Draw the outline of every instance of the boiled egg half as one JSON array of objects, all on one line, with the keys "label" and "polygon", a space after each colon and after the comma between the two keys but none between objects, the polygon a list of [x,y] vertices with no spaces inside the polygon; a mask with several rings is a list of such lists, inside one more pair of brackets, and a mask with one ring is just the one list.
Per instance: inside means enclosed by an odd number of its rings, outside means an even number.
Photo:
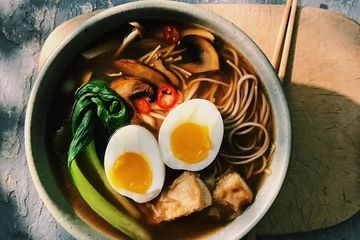
[{"label": "boiled egg half", "polygon": [[208,100],[200,99],[191,99],[179,105],[168,114],[161,126],[159,133],[159,142],[162,159],[167,166],[173,169],[180,169],[194,171],[198,171],[203,169],[209,165],[216,157],[220,148],[223,139],[224,127],[222,118],[220,113],[214,104]]},{"label": "boiled egg half", "polygon": [[110,139],[105,152],[104,161],[104,165],[107,178],[113,188],[122,195],[130,198],[137,202],[142,203],[152,200],[160,193],[164,183],[165,175],[165,166],[161,159],[161,157],[157,141],[153,135],[146,129],[137,125],[128,125],[117,130]]}]

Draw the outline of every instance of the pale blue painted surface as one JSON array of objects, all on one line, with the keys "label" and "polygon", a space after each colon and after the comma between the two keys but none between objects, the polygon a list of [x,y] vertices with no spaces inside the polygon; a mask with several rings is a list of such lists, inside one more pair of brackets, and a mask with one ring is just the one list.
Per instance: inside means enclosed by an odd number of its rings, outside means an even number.
[{"label": "pale blue painted surface", "polygon": [[[31,87],[34,82],[35,72],[40,49],[47,36],[54,28],[65,20],[83,13],[120,4],[128,1],[106,0],[12,0],[0,0],[0,147],[0,239],[73,239],[70,235],[54,220],[39,198],[29,175],[24,154],[23,130],[26,105]],[[360,239],[360,213],[350,220],[331,228],[310,233],[283,236],[261,237],[261,239],[351,239]],[[346,15],[360,23],[360,0],[300,0],[300,5],[318,7],[322,4],[330,10]],[[283,4],[285,0],[208,0],[188,0],[189,3],[250,3],[273,4]]]}]

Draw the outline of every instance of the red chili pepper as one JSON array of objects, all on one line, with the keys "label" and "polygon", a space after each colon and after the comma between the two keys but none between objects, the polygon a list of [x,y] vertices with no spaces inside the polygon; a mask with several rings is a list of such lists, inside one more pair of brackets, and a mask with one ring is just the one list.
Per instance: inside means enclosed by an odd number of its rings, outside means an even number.
[{"label": "red chili pepper", "polygon": [[158,89],[157,98],[156,102],[160,108],[165,109],[169,109],[173,107],[177,102],[178,96],[177,97],[177,92],[175,88],[169,85],[165,85],[163,86],[162,86]]},{"label": "red chili pepper", "polygon": [[176,43],[180,40],[181,36],[180,31],[176,26],[172,25],[166,25],[163,29],[163,37],[165,41],[171,44]]},{"label": "red chili pepper", "polygon": [[141,113],[147,114],[151,112],[151,107],[149,102],[147,98],[139,98],[134,101],[134,102],[136,109]]}]

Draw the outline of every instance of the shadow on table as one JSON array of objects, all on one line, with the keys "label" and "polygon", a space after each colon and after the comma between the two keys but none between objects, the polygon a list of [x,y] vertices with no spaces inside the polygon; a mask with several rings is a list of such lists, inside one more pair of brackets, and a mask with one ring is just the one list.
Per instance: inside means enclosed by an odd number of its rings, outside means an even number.
[{"label": "shadow on table", "polygon": [[20,221],[19,213],[16,202],[16,197],[15,190],[7,192],[3,189],[1,184],[0,187],[0,207],[1,211],[0,218],[0,239],[15,239],[13,240],[31,239],[26,232],[23,232],[26,228],[25,224]]},{"label": "shadow on table", "polygon": [[[276,235],[265,239],[340,239],[353,239],[360,234],[359,228],[354,227],[360,225],[360,120],[360,105],[347,97],[332,90],[285,82],[284,88],[288,99],[292,120],[293,135],[292,154],[286,179],[278,197],[267,214],[254,230],[258,236],[262,234],[271,235],[284,233],[309,232],[292,235]],[[295,51],[301,44],[297,42],[299,30],[295,27],[291,46],[287,70],[286,80],[292,79]],[[299,27],[299,22],[301,11],[297,11],[295,26]],[[360,77],[355,75],[356,78],[350,80],[360,82]],[[337,80],[346,84],[346,78]],[[333,59],[335,63],[340,59]],[[310,64],[304,62],[300,64]]]},{"label": "shadow on table", "polygon": [[298,233],[281,235],[273,236],[261,236],[256,239],[258,240],[304,240],[302,239],[311,240],[334,240],[343,239],[354,240],[359,239],[360,233],[360,211],[349,219],[334,226],[323,229],[308,232],[304,233]]},{"label": "shadow on table", "polygon": [[18,203],[22,201],[17,199],[18,197],[16,194],[17,190],[13,186],[17,186],[13,181],[10,174],[16,166],[21,167],[26,166],[19,162],[20,161],[18,157],[21,146],[18,137],[23,135],[18,133],[20,128],[22,132],[23,119],[18,119],[19,115],[16,111],[15,107],[11,107],[5,108],[4,106],[0,106],[0,169],[1,173],[0,194],[0,239],[31,239],[26,232],[27,227],[25,223],[21,221],[20,213],[21,211],[19,208]]},{"label": "shadow on table", "polygon": [[[19,131],[19,129],[23,127],[24,125],[24,115],[18,113],[16,107],[7,106],[7,107],[0,105],[0,147],[1,153],[0,151],[0,156],[3,157],[4,151],[4,149],[10,151],[8,152],[12,152],[11,145],[11,141],[15,139],[16,135],[15,133]],[[10,157],[11,155],[7,156]]]},{"label": "shadow on table", "polygon": [[[332,91],[303,85],[289,84],[285,90],[287,94],[292,121],[293,135],[292,153],[287,176],[279,196],[267,214],[254,230],[258,235],[290,232],[302,232],[327,227],[341,222],[357,213],[360,207],[360,106],[346,97]],[[360,223],[360,219],[358,215],[350,221]],[[336,237],[327,235],[328,239],[336,239]]]}]

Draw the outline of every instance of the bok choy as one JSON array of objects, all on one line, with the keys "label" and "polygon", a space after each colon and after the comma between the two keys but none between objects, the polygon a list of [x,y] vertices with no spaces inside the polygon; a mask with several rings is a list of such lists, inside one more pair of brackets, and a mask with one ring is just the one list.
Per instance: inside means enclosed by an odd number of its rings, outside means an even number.
[{"label": "bok choy", "polygon": [[92,81],[79,88],[75,94],[75,102],[71,114],[72,134],[73,135],[68,154],[68,166],[71,177],[80,194],[90,207],[102,218],[114,227],[134,239],[151,239],[149,233],[131,217],[119,210],[101,195],[90,183],[77,162],[80,153],[86,155],[87,164],[96,170],[100,178],[109,191],[118,199],[121,204],[134,218],[138,218],[140,214],[136,208],[126,199],[113,190],[106,179],[104,169],[97,155],[95,148],[93,132],[96,121],[100,120],[106,129],[111,132],[129,123],[132,115],[132,111],[119,96],[102,81]]}]

